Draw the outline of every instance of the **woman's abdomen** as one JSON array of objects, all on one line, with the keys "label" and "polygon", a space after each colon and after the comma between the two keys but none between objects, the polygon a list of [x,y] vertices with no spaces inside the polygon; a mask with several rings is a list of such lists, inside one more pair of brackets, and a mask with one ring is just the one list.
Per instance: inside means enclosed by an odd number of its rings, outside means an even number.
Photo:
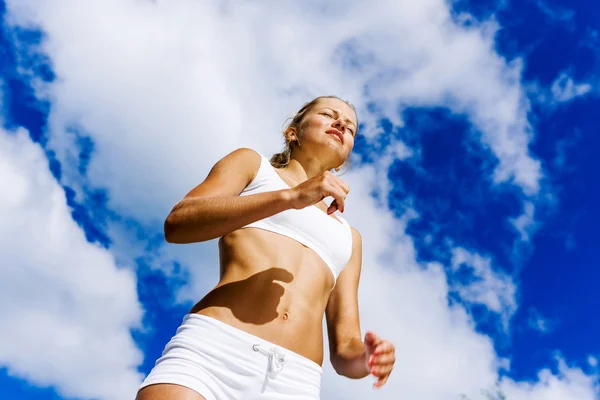
[{"label": "woman's abdomen", "polygon": [[322,365],[323,342],[322,318],[333,283],[333,277],[326,265],[314,252],[297,242],[284,236],[255,228],[245,228],[232,233],[221,239],[219,243],[221,266],[221,278],[217,286],[202,299],[191,311],[210,316],[295,352]]}]

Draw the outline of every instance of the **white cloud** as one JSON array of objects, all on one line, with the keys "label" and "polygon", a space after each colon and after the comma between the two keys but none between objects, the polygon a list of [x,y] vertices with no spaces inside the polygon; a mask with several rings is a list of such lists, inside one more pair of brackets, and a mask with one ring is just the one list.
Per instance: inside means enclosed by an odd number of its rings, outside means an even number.
[{"label": "white cloud", "polygon": [[510,222],[520,235],[520,240],[524,242],[529,242],[538,225],[535,220],[535,206],[532,202],[526,201],[523,206],[523,214],[516,218],[510,218],[509,220]]},{"label": "white cloud", "polygon": [[131,398],[136,394],[130,390],[141,381],[136,369],[142,356],[133,341],[128,330],[139,325],[141,313],[136,294],[135,278],[131,272],[117,267],[109,251],[87,242],[83,232],[71,218],[63,190],[49,172],[47,160],[41,148],[30,141],[26,132],[22,130],[8,133],[2,130],[0,134],[0,185],[3,189],[0,193],[0,251],[3,260],[0,266],[0,317],[3,327],[0,331],[0,365],[7,367],[9,374],[18,376],[40,386],[53,385],[64,396],[113,400]]},{"label": "white cloud", "polygon": [[[374,125],[383,116],[401,126],[399,110],[411,106],[445,106],[466,116],[481,131],[481,142],[500,162],[493,178],[499,183],[513,183],[529,195],[538,193],[543,172],[528,148],[533,133],[526,118],[528,103],[521,88],[519,62],[508,63],[494,52],[494,23],[464,28],[452,22],[446,1],[440,0],[330,4],[298,2],[215,2],[186,0],[167,2],[104,0],[89,1],[61,0],[54,1],[8,0],[9,22],[40,27],[48,36],[42,48],[49,55],[58,79],[42,91],[53,103],[50,119],[50,145],[62,162],[69,185],[108,188],[111,209],[140,221],[144,226],[159,229],[171,206],[188,190],[202,180],[213,162],[235,147],[248,146],[268,154],[281,148],[280,125],[302,102],[317,94],[338,94],[356,104],[368,138],[381,134]],[[362,231],[366,250],[361,290],[362,329],[372,329],[397,343],[399,361],[389,385],[376,396],[380,398],[448,399],[461,393],[473,395],[496,382],[499,370],[509,363],[495,354],[492,338],[477,332],[469,314],[459,305],[449,306],[447,276],[440,263],[419,264],[413,240],[406,232],[407,223],[419,213],[410,209],[399,219],[369,195],[377,188],[384,199],[390,187],[386,174],[393,160],[410,157],[410,150],[398,143],[385,151],[376,166],[357,167],[345,177],[353,188],[346,207],[347,218]],[[196,298],[217,275],[217,251],[213,242],[192,246],[164,246],[157,266],[171,259],[183,260],[190,275],[189,285],[180,293],[182,301]],[[514,299],[510,282],[495,273],[484,259],[469,252],[466,263],[492,292],[491,296],[465,288],[464,297],[495,310],[512,309]],[[362,381],[349,381],[334,375],[326,363],[323,398],[371,398],[371,385]],[[77,150],[73,136],[66,131],[74,125],[91,137],[96,145],[87,178],[76,173]],[[121,257],[130,246],[121,226],[111,226],[111,235],[123,241],[116,245]],[[374,112],[366,110],[375,101]]]},{"label": "white cloud", "polygon": [[577,97],[583,96],[592,90],[592,86],[587,83],[575,83],[571,77],[567,73],[563,72],[556,79],[551,86],[552,100],[556,103],[562,103],[570,101]]},{"label": "white cloud", "polygon": [[507,400],[564,400],[568,399],[587,400],[596,400],[600,394],[600,388],[598,385],[598,377],[585,374],[580,368],[568,366],[563,359],[557,359],[558,369],[557,373],[553,373],[550,369],[544,369],[539,372],[537,382],[515,382],[509,379],[504,379],[501,384],[501,390],[505,395]]},{"label": "white cloud", "polygon": [[474,279],[468,283],[457,283],[453,289],[457,291],[461,298],[468,303],[485,305],[490,310],[502,316],[505,328],[507,328],[509,320],[517,308],[516,296],[516,286],[511,277],[492,267],[492,260],[479,254],[471,252],[463,248],[454,248],[452,251],[452,268],[455,273],[461,268],[465,267],[471,270]]},{"label": "white cloud", "polygon": [[565,23],[572,28],[574,25],[574,21],[575,11],[571,9],[560,7],[554,4],[551,6],[546,2],[542,0],[537,0],[535,3],[541,12],[547,16],[551,20]]},{"label": "white cloud", "polygon": [[472,319],[461,306],[449,306],[447,277],[443,267],[437,263],[421,264],[416,261],[416,252],[412,238],[405,231],[414,214],[410,209],[401,219],[394,219],[390,213],[379,208],[375,199],[354,194],[368,192],[377,174],[376,165],[354,171],[347,179],[353,188],[352,195],[348,198],[346,210],[347,218],[362,232],[364,249],[363,258],[363,270],[359,295],[361,307],[361,326],[363,331],[370,329],[396,343],[397,363],[394,372],[387,385],[379,392],[372,392],[371,379],[354,381],[338,376],[326,362],[323,383],[322,399],[362,399],[366,398],[395,399],[401,398],[418,399],[459,399],[459,393],[478,393],[481,388],[493,384],[497,378],[497,370],[504,361],[495,355],[492,339],[474,331]]},{"label": "white cloud", "polygon": [[588,363],[591,367],[595,367],[594,368],[598,366],[598,360],[597,358],[593,356],[589,356],[588,359]]},{"label": "white cloud", "polygon": [[557,321],[547,318],[543,317],[536,309],[532,309],[529,316],[528,323],[529,327],[542,333],[545,334],[551,333],[554,329],[556,325]]},{"label": "white cloud", "polygon": [[[72,1],[38,2],[9,0],[10,20],[23,24],[39,24],[48,35],[48,42],[42,46],[51,56],[53,67],[59,78],[49,93],[55,104],[52,119],[52,144],[62,161],[72,160],[72,139],[59,133],[75,123],[93,136],[97,149],[90,172],[93,183],[111,189],[112,206],[144,220],[163,211],[193,183],[203,177],[199,175],[224,152],[242,144],[273,152],[281,142],[277,132],[283,120],[304,100],[318,93],[336,93],[357,103],[362,121],[371,125],[363,134],[374,135],[373,122],[383,115],[401,125],[398,111],[401,107],[440,105],[465,114],[481,130],[483,143],[500,159],[494,178],[498,182],[513,181],[529,193],[537,193],[542,172],[538,161],[531,156],[528,147],[532,133],[526,118],[527,100],[519,83],[520,63],[507,63],[494,52],[495,24],[463,28],[453,23],[445,1],[348,3],[335,18],[321,8],[299,7],[300,3],[232,3],[220,6],[213,2],[182,1],[174,5],[168,2]],[[377,112],[366,113],[365,104],[375,100]],[[207,137],[220,138],[207,147]],[[160,194],[155,189],[156,182],[161,182]],[[348,66],[350,60],[359,64],[355,67]]]}]

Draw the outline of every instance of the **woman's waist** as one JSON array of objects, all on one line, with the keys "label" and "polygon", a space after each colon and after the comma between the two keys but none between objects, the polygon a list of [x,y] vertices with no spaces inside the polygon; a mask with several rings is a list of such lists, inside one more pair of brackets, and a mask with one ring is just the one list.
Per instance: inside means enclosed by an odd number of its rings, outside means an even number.
[{"label": "woman's waist", "polygon": [[323,360],[323,341],[322,318],[316,318],[314,314],[296,312],[292,309],[278,313],[277,317],[261,324],[252,323],[253,319],[235,314],[230,308],[215,306],[209,306],[192,310],[191,315],[200,315],[211,318],[247,334],[261,339],[266,343],[270,343],[295,353],[320,366]]},{"label": "woman's waist", "polygon": [[295,371],[297,378],[312,376],[319,380],[322,372],[321,364],[299,352],[239,328],[212,316],[196,313],[191,313],[184,316],[182,324],[178,328],[176,334],[168,343],[162,355],[177,357],[176,352],[189,352],[196,353],[205,359],[221,363],[226,358],[233,357],[238,367],[249,367],[260,373],[264,373],[264,366],[257,362],[256,353],[261,353],[266,356],[275,357],[281,362],[285,362],[287,371]]},{"label": "woman's waist", "polygon": [[209,316],[298,353],[321,365],[323,348],[322,320],[330,291],[324,284],[322,289],[302,273],[295,272],[295,274],[284,268],[271,268],[256,271],[250,270],[248,266],[228,265],[219,284],[194,306],[190,312]]}]

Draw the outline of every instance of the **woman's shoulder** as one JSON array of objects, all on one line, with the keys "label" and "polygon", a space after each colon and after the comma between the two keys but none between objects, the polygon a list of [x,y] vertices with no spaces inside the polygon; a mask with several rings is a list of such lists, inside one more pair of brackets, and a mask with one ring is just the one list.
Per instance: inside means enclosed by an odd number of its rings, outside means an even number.
[{"label": "woman's shoulder", "polygon": [[232,151],[227,157],[234,157],[239,159],[245,161],[252,163],[256,163],[257,161],[266,160],[270,159],[262,153],[252,148],[246,147],[241,147]]},{"label": "woman's shoulder", "polygon": [[237,148],[223,156],[214,164],[209,175],[214,174],[220,175],[224,174],[247,175],[254,175],[263,162],[263,156],[256,151],[250,148]]},{"label": "woman's shoulder", "polygon": [[232,151],[224,157],[222,161],[228,160],[225,162],[230,168],[234,168],[240,172],[244,171],[248,176],[249,181],[252,181],[263,163],[264,162],[269,162],[267,158],[262,154],[254,149],[246,147],[241,147]]},{"label": "woman's shoulder", "polygon": [[263,157],[263,155],[254,149],[246,147],[240,147],[230,152],[227,156],[247,158],[250,159],[259,157]]},{"label": "woman's shoulder", "polygon": [[244,147],[240,147],[232,151],[222,158],[222,159],[240,165],[245,165],[251,168],[259,165],[266,157],[257,151],[251,148]]}]

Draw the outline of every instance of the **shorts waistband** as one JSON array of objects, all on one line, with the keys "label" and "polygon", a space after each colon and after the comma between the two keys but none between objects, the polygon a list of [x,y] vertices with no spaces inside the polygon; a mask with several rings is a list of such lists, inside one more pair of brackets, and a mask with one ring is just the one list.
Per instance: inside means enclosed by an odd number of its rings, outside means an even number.
[{"label": "shorts waistband", "polygon": [[229,340],[243,341],[245,345],[253,346],[257,345],[266,350],[276,349],[285,355],[286,362],[293,362],[320,374],[323,372],[322,367],[313,361],[295,352],[266,340],[250,333],[237,328],[217,319],[201,314],[191,313],[185,315],[183,319],[182,326],[191,325],[200,325],[209,324],[220,330],[222,334],[227,335]]}]

